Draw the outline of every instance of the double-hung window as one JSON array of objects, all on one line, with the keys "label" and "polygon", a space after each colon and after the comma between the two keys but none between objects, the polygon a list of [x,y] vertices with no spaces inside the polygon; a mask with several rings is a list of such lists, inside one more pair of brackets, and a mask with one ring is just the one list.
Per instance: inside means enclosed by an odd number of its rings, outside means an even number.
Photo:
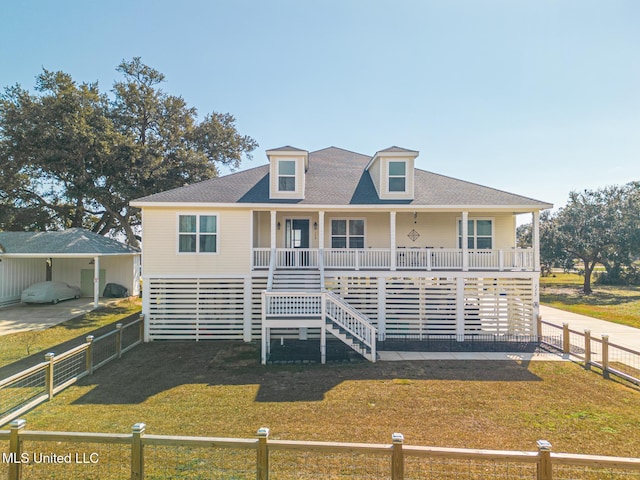
[{"label": "double-hung window", "polygon": [[[472,249],[493,249],[493,227],[492,220],[488,219],[468,219],[468,231],[467,248]],[[462,221],[458,219],[458,247],[462,249]]]},{"label": "double-hung window", "polygon": [[331,224],[331,244],[332,248],[364,248],[365,238],[365,228],[363,219],[332,219]]},{"label": "double-hung window", "polygon": [[283,192],[295,192],[296,188],[296,162],[292,160],[280,160],[278,163],[278,191]]},{"label": "double-hung window", "polygon": [[179,215],[178,226],[178,251],[181,253],[217,253],[218,219],[216,215]]},{"label": "double-hung window", "polygon": [[388,192],[406,192],[406,183],[407,179],[406,170],[406,162],[402,161],[389,161],[388,166]]}]

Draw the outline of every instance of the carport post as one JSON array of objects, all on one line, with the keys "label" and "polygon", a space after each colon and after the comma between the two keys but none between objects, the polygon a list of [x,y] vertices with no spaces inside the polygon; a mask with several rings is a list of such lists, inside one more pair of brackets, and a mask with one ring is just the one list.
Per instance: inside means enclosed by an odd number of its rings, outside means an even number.
[{"label": "carport post", "polygon": [[98,308],[99,304],[99,299],[100,293],[99,289],[100,287],[99,283],[100,261],[100,256],[95,256],[94,259],[94,308]]}]

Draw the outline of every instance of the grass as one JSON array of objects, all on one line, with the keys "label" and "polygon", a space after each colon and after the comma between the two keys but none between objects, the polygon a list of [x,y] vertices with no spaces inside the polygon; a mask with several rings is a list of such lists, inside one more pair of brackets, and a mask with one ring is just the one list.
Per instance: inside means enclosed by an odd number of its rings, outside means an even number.
[{"label": "grass", "polygon": [[148,434],[187,435],[253,438],[259,427],[270,427],[272,438],[303,440],[389,443],[392,431],[404,433],[407,444],[470,448],[535,450],[535,442],[541,438],[551,441],[554,451],[640,457],[640,392],[565,362],[537,362],[437,361],[282,365],[260,366],[258,345],[229,342],[155,342],[138,346],[122,358],[79,382],[27,415],[27,429],[127,433],[136,422],[146,422]]},{"label": "grass", "polygon": [[45,351],[55,346],[91,332],[99,328],[121,320],[141,310],[141,299],[133,297],[119,302],[115,305],[99,309],[59,324],[45,330],[22,332],[0,336],[0,367],[10,364],[30,355]]},{"label": "grass", "polygon": [[577,274],[567,273],[558,273],[548,277],[541,277],[540,299],[542,304],[564,310],[630,326],[640,329],[640,287],[634,286],[615,286],[593,285],[593,293],[585,296],[582,292],[583,277]]}]

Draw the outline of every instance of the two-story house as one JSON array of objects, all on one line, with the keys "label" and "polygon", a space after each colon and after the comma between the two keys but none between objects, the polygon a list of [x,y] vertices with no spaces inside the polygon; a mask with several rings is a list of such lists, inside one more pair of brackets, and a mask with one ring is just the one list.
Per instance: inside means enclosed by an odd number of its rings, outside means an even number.
[{"label": "two-story house", "polygon": [[[418,152],[394,146],[377,152],[372,157],[333,147],[311,152],[288,146],[266,151],[269,164],[135,200],[132,205],[143,209],[143,311],[147,324],[147,340],[164,339],[262,339],[264,362],[269,355],[270,339],[289,335],[301,339],[320,338],[323,353],[327,338],[337,337],[374,362],[376,339],[452,337],[461,342],[480,335],[536,337],[539,289],[539,211],[553,207],[548,203],[414,168]],[[531,214],[533,228],[532,248],[516,247],[516,215]]]}]

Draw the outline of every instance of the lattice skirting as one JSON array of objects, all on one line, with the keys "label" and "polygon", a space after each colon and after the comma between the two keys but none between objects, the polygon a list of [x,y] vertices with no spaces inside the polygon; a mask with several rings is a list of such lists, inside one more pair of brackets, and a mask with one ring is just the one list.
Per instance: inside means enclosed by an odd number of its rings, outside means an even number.
[{"label": "lattice skirting", "polygon": [[[538,278],[534,276],[511,277],[487,276],[447,277],[407,276],[344,275],[326,276],[325,287],[337,294],[367,316],[379,331],[379,338],[409,336],[417,339],[441,335],[461,337],[471,335],[535,335],[535,317],[537,313]],[[259,340],[261,324],[261,293],[266,287],[267,277],[244,277],[145,278],[144,308],[148,323],[148,339],[202,340],[217,339]],[[273,330],[274,338],[307,338],[307,332],[294,329]]]}]

